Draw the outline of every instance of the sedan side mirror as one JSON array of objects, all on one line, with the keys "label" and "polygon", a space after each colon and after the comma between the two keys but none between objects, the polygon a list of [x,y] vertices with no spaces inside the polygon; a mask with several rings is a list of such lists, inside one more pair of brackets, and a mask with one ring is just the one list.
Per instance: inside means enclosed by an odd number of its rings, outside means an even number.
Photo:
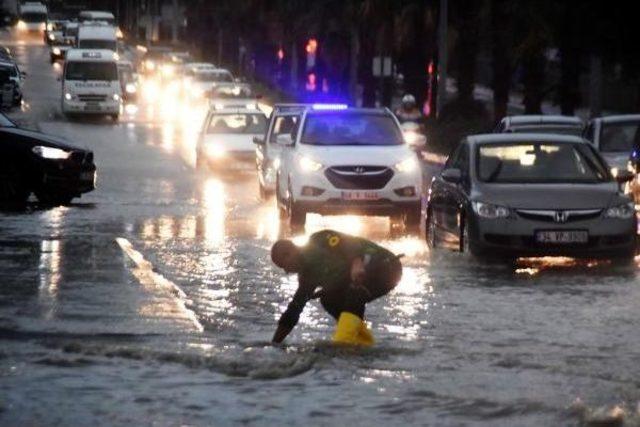
[{"label": "sedan side mirror", "polygon": [[615,179],[619,184],[623,184],[630,181],[634,179],[635,175],[631,172],[627,170],[620,170],[615,177]]},{"label": "sedan side mirror", "polygon": [[254,137],[253,139],[253,143],[257,145],[264,145],[265,141],[264,142],[264,138],[260,137]]},{"label": "sedan side mirror", "polygon": [[277,135],[276,140],[278,145],[287,146],[293,146],[293,140],[291,135],[289,134],[279,134],[281,135]]},{"label": "sedan side mirror", "polygon": [[442,179],[447,182],[451,183],[456,184],[460,183],[462,180],[462,173],[460,169],[454,168],[450,168],[444,170],[441,175]]}]

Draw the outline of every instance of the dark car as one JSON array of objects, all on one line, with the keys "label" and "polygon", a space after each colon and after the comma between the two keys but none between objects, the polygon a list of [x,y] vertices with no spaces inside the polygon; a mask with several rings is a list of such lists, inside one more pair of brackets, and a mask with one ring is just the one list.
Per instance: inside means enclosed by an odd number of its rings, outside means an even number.
[{"label": "dark car", "polygon": [[572,136],[533,134],[473,135],[464,139],[457,150],[448,160],[442,173],[433,179],[426,206],[426,218],[427,242],[431,248],[444,247],[486,258],[507,258],[549,256],[616,259],[627,263],[635,256],[637,223],[634,202],[620,190],[620,185],[633,177],[628,171],[622,171],[614,178],[602,156],[584,139]]},{"label": "dark car", "polygon": [[91,191],[95,188],[96,167],[93,160],[93,152],[73,146],[61,139],[41,133],[20,128],[0,113],[0,204],[20,204],[25,202],[32,192],[40,202],[49,205],[67,204],[74,198]]}]

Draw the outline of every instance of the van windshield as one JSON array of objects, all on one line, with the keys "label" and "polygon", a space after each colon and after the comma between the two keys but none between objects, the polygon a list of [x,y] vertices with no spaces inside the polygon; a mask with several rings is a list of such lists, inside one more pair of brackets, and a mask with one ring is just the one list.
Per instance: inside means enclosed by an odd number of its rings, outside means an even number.
[{"label": "van windshield", "polygon": [[118,79],[117,65],[115,63],[105,62],[68,62],[66,66],[65,76],[65,80],[78,80],[85,81],[89,80],[108,81],[117,81]]},{"label": "van windshield", "polygon": [[47,19],[47,15],[46,13],[36,12],[23,12],[20,17],[23,22],[27,23],[45,23]]},{"label": "van windshield", "polygon": [[109,40],[81,39],[79,43],[78,47],[82,49],[105,49],[109,50],[116,51],[117,48],[117,44],[115,40]]}]

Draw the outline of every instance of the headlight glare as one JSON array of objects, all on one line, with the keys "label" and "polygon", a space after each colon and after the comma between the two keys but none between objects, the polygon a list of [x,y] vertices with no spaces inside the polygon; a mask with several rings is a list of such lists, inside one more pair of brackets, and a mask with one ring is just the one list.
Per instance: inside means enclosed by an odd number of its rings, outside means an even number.
[{"label": "headlight glare", "polygon": [[130,94],[136,93],[137,91],[136,85],[132,83],[127,83],[125,87],[125,91]]},{"label": "headlight glare", "polygon": [[628,219],[632,218],[635,214],[635,207],[634,203],[630,202],[626,203],[620,205],[608,208],[605,213],[605,217],[609,218],[624,219]]},{"label": "headlight glare", "polygon": [[113,94],[113,100],[115,101],[119,101],[120,99],[120,95],[118,94]]},{"label": "headlight glare", "polygon": [[65,93],[65,96],[64,94],[65,99],[69,101],[72,100],[73,96],[69,93]]},{"label": "headlight glare", "polygon": [[415,171],[417,170],[419,166],[418,161],[416,157],[410,157],[395,165],[395,168],[400,172],[406,173],[410,173]]},{"label": "headlight glare", "polygon": [[71,152],[56,148],[41,146],[36,146],[32,148],[32,152],[41,157],[46,159],[59,160],[63,160],[69,158]]},{"label": "headlight glare", "polygon": [[322,164],[314,160],[307,157],[301,157],[299,160],[299,165],[302,171],[305,172],[315,172],[319,171],[322,167]]},{"label": "headlight glare", "polygon": [[509,217],[510,213],[508,208],[506,207],[475,201],[476,202],[472,202],[472,206],[475,213],[479,216],[483,218],[490,219],[505,218]]}]

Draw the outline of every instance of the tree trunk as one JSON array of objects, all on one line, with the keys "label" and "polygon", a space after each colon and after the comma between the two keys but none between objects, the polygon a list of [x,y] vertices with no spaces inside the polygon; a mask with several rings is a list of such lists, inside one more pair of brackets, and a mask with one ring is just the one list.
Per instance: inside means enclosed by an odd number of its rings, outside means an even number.
[{"label": "tree trunk", "polygon": [[511,32],[509,27],[506,23],[512,19],[508,11],[509,0],[493,0],[491,6],[491,25],[492,47],[492,87],[494,94],[493,100],[494,118],[494,122],[497,123],[508,114],[508,104],[512,72],[510,52],[511,41],[510,36]]},{"label": "tree trunk", "polygon": [[525,54],[522,62],[523,68],[524,100],[525,114],[542,114],[542,104],[545,91],[544,87],[545,81],[545,70],[546,60],[544,56],[544,52],[541,45],[537,45],[531,47]]},{"label": "tree trunk", "polygon": [[458,25],[459,31],[459,37],[457,49],[457,78],[458,100],[465,103],[473,101],[473,93],[475,84],[476,70],[476,64],[478,49],[478,18],[480,2],[476,0],[468,0],[464,1],[460,1],[458,14],[460,18]]}]

